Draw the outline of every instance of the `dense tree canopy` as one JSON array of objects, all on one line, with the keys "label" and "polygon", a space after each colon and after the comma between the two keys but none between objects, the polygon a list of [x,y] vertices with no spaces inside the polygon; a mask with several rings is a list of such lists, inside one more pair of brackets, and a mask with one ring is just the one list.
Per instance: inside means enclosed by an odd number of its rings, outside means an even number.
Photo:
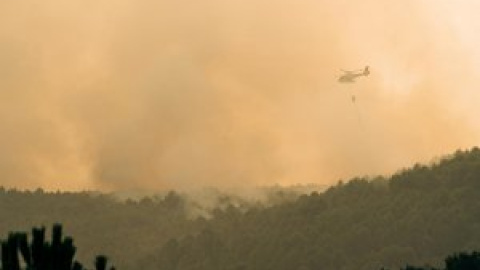
[{"label": "dense tree canopy", "polygon": [[300,196],[296,201],[263,209],[250,209],[246,212],[238,211],[232,207],[217,212],[201,233],[175,240],[164,246],[159,253],[158,262],[152,269],[277,269],[329,269],[360,270],[403,267],[408,263],[414,264],[427,263],[438,266],[446,255],[459,250],[474,250],[480,248],[480,197],[478,193],[480,185],[480,150],[475,148],[470,151],[460,151],[430,166],[417,165],[394,175],[390,178],[356,178],[344,184],[340,183],[321,194],[316,193]]},{"label": "dense tree canopy", "polygon": [[59,192],[49,193],[39,190],[32,192],[0,189],[0,238],[6,238],[9,231],[28,231],[31,227],[61,223],[74,236],[79,248],[77,252],[80,261],[88,261],[97,254],[108,254],[120,269],[129,268],[131,263],[141,259],[153,249],[164,243],[170,238],[175,237],[202,227],[205,220],[191,220],[186,217],[182,197],[175,193],[171,193],[161,197],[122,201],[115,199],[113,196],[86,192],[82,193],[65,193]]},{"label": "dense tree canopy", "polygon": [[315,269],[350,270],[397,269],[427,264],[440,268],[444,257],[455,252],[480,250],[480,150],[475,148],[468,151],[459,151],[428,166],[416,165],[388,177],[357,178],[337,184],[322,192],[313,192],[299,196],[279,189],[268,203],[249,203],[227,196],[220,196],[216,208],[203,211],[203,215],[192,216],[189,209],[192,205],[186,198],[175,193],[133,201],[120,201],[108,195],[87,193],[47,193],[40,190],[32,192],[0,189],[0,237],[13,230],[26,230],[33,226],[60,222],[74,235],[79,246],[79,259],[84,260],[101,253],[108,254],[119,269],[216,270]]}]

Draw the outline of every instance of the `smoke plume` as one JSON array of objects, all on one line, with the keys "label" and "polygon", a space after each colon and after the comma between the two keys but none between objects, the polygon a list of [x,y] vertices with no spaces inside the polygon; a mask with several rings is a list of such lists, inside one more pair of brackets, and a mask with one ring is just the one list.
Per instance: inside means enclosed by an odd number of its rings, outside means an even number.
[{"label": "smoke plume", "polygon": [[[480,62],[480,40],[476,34],[480,28],[474,13],[476,1],[411,0],[389,3],[380,0],[340,1],[235,0],[175,1],[158,0],[78,1],[45,0],[39,1],[0,1],[0,184],[10,187],[60,189],[97,189],[112,190],[186,188],[204,186],[230,187],[256,185],[310,183],[328,184],[357,175],[389,173],[417,161],[424,162],[457,149],[478,144],[479,132],[480,94],[476,87]],[[340,84],[336,81],[342,69],[356,69],[371,66],[371,76],[358,78],[356,84]]]}]

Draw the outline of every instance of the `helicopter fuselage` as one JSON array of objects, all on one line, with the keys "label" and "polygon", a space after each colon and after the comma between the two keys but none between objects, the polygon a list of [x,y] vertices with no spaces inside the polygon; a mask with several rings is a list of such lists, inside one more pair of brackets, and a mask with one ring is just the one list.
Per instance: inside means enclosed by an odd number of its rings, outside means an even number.
[{"label": "helicopter fuselage", "polygon": [[363,73],[348,73],[339,77],[338,81],[342,83],[352,83],[356,81],[354,80],[358,77],[363,76],[367,76]]}]

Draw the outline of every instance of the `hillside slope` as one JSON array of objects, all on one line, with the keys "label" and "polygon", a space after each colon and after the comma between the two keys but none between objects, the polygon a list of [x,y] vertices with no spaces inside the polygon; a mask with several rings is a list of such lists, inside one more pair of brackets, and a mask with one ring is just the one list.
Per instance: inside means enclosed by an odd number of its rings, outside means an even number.
[{"label": "hillside slope", "polygon": [[[80,261],[89,262],[96,254],[108,254],[109,258],[121,270],[136,269],[139,261],[144,258],[155,253],[158,249],[170,239],[198,232],[205,228],[210,213],[216,208],[223,208],[233,204],[239,210],[245,211],[254,205],[273,205],[295,200],[304,190],[300,187],[283,188],[278,187],[259,189],[255,191],[263,196],[261,203],[256,203],[248,199],[214,190],[205,191],[201,194],[197,194],[198,198],[193,198],[193,194],[181,194],[174,192],[131,200],[118,199],[112,194],[106,194],[87,192],[72,193],[68,192],[46,192],[40,189],[33,191],[6,190],[0,187],[0,239],[6,239],[10,231],[22,231],[29,232],[31,227],[44,226],[49,227],[55,223],[61,223],[69,233],[73,236],[78,247],[78,256]],[[201,196],[208,196],[208,201]],[[308,189],[313,187],[304,187]]]},{"label": "hillside slope", "polygon": [[169,241],[156,255],[149,258],[142,267],[154,269],[211,270],[237,269],[260,270],[322,269],[367,270],[379,269],[384,266],[388,268],[398,268],[408,263],[417,264],[429,263],[438,266],[444,257],[454,252],[480,249],[480,150],[476,148],[469,151],[459,151],[431,166],[416,165],[412,168],[398,173],[389,178],[363,179],[359,178],[332,187],[322,194],[314,193],[302,196],[294,202],[263,209],[253,208],[244,213],[233,207],[217,212],[200,233]]}]

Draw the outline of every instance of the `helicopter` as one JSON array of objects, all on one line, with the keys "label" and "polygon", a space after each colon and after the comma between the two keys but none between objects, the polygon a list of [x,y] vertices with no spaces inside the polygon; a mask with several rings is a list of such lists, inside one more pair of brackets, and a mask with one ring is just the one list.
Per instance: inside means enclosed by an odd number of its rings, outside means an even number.
[{"label": "helicopter", "polygon": [[365,66],[365,67],[362,71],[362,69],[352,71],[340,70],[345,73],[338,78],[338,82],[343,83],[354,83],[356,78],[363,76],[367,76],[370,74],[369,67],[370,66]]}]

